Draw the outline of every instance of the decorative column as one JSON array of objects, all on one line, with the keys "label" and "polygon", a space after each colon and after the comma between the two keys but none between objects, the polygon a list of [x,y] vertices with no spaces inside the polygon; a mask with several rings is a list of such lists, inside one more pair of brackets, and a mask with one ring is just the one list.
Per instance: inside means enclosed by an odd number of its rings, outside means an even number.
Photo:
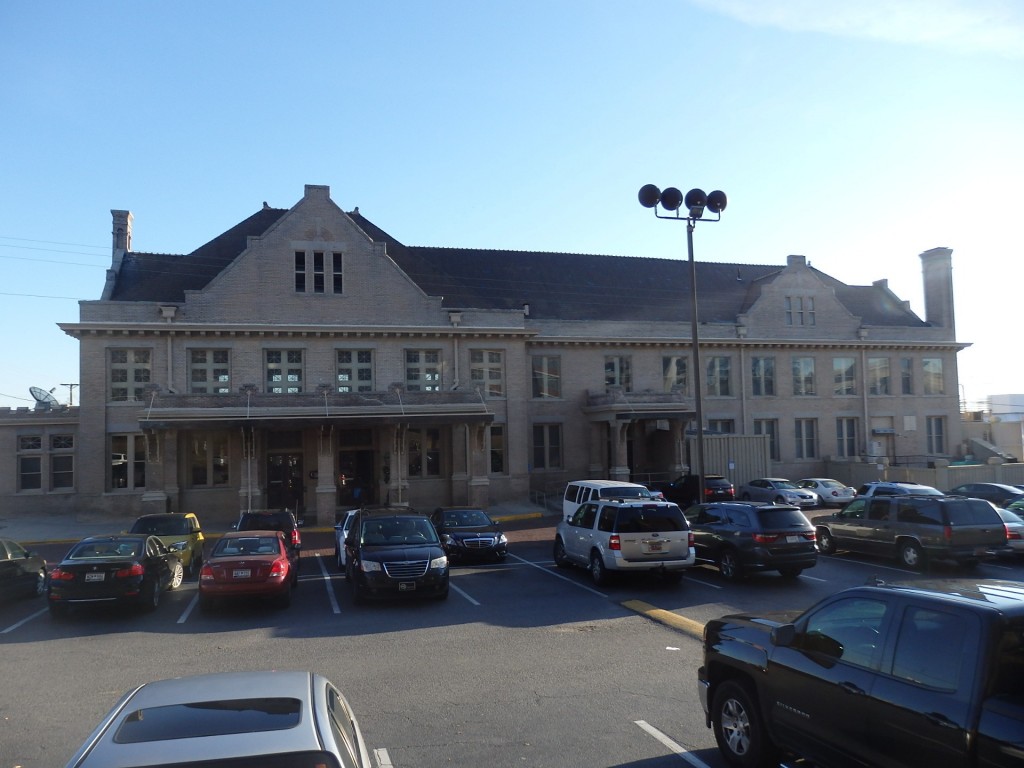
[{"label": "decorative column", "polygon": [[468,445],[470,474],[468,485],[468,505],[476,507],[486,507],[489,499],[489,487],[490,483],[485,439],[487,428],[487,424],[474,424],[469,427],[470,440]]},{"label": "decorative column", "polygon": [[632,422],[610,422],[609,429],[612,445],[613,463],[609,471],[609,479],[625,482],[629,481],[630,471],[628,464],[628,454],[627,447],[629,431]]},{"label": "decorative column", "polygon": [[588,477],[592,479],[603,479],[607,477],[604,457],[609,438],[610,425],[606,422],[590,422],[589,458]]},{"label": "decorative column", "polygon": [[[176,430],[161,432],[147,430],[138,439],[144,439],[146,448],[145,481],[146,489],[141,498],[142,513],[147,514],[180,511],[171,506],[170,493],[173,493],[175,505],[178,500],[178,486],[172,470],[164,460],[169,446],[176,457]],[[133,457],[129,456],[129,471],[133,471],[132,463]],[[175,438],[172,443],[168,438],[172,433]]]},{"label": "decorative column", "polygon": [[333,426],[322,425],[319,430],[317,446],[316,493],[316,524],[320,526],[333,526],[336,521],[337,482],[334,466],[334,453]]},{"label": "decorative column", "polygon": [[469,490],[470,472],[469,461],[470,451],[470,442],[472,438],[472,427],[468,424],[464,423],[451,426],[451,458],[452,464],[451,487],[451,501],[453,505],[470,505],[469,498],[470,494]]}]

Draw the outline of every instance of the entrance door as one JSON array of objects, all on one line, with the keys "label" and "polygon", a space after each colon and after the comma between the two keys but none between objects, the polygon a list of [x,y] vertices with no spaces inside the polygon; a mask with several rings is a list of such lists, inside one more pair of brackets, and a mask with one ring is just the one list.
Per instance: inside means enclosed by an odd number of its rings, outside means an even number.
[{"label": "entrance door", "polygon": [[339,451],[338,466],[338,505],[343,508],[360,506],[376,503],[376,486],[374,470],[374,452],[370,449]]},{"label": "entrance door", "polygon": [[301,453],[270,453],[267,458],[267,509],[277,509],[286,508],[294,512],[300,518],[303,511],[303,458]]}]

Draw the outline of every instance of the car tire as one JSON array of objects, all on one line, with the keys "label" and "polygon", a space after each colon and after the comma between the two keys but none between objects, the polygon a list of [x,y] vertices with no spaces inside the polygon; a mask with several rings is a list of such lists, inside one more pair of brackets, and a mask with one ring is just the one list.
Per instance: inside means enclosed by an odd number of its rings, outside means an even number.
[{"label": "car tire", "polygon": [[741,499],[743,501],[750,501],[751,497],[749,493],[746,493],[742,494]]},{"label": "car tire", "polygon": [[742,580],[742,572],[737,554],[735,550],[731,548],[725,548],[719,552],[717,559],[717,566],[721,574],[726,579],[734,582]]},{"label": "car tire", "polygon": [[794,579],[798,577],[804,569],[800,567],[785,567],[778,570],[782,577],[789,579]]},{"label": "car tire", "polygon": [[173,590],[179,588],[184,579],[184,568],[180,560],[177,560],[171,567],[171,578],[167,589]]},{"label": "car tire", "polygon": [[553,557],[555,565],[560,568],[566,568],[570,566],[571,562],[568,557],[565,549],[563,540],[560,537],[556,537],[553,549]]},{"label": "car tire", "polygon": [[277,607],[281,609],[286,609],[290,607],[292,600],[292,587],[291,587],[277,597]]},{"label": "car tire", "polygon": [[773,502],[773,503],[778,504],[787,504],[786,499],[782,496],[776,496]]},{"label": "car tire", "polygon": [[898,544],[898,556],[901,564],[912,569],[919,570],[924,567],[924,557],[923,550],[917,542],[913,541],[903,541]]},{"label": "car tire", "polygon": [[765,768],[778,765],[777,751],[769,739],[756,704],[756,698],[740,681],[728,680],[719,685],[714,695],[711,710],[712,727],[720,752],[729,764],[738,768]]},{"label": "car tire", "polygon": [[609,583],[610,576],[604,564],[603,559],[599,552],[595,551],[591,553],[589,569],[593,583],[597,586],[605,586]]},{"label": "car tire", "polygon": [[34,586],[34,591],[30,593],[30,597],[38,597],[46,594],[47,588],[47,575],[45,569],[41,569],[37,574]]},{"label": "car tire", "polygon": [[831,555],[835,553],[837,548],[835,540],[828,529],[823,527],[817,529],[817,544],[819,552],[827,555]]},{"label": "car tire", "polygon": [[203,562],[202,552],[201,550],[197,552],[194,551],[189,565],[188,574],[190,578],[197,578],[201,569]]},{"label": "car tire", "polygon": [[335,554],[337,569],[347,575],[345,568],[345,564],[343,556],[343,550],[338,549]]},{"label": "car tire", "polygon": [[449,596],[449,590],[450,589],[446,588],[435,596],[438,601],[442,601],[446,600]]},{"label": "car tire", "polygon": [[153,580],[149,585],[144,594],[142,609],[147,612],[152,612],[156,610],[159,605],[161,596],[161,590],[157,581]]}]

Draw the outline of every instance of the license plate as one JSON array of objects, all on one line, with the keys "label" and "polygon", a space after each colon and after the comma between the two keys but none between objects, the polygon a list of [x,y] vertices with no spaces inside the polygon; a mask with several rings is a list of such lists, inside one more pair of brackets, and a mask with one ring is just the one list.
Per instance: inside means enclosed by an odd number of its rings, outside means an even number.
[{"label": "license plate", "polygon": [[647,547],[647,552],[652,553],[657,553],[663,551],[663,543],[659,542],[648,542]]},{"label": "license plate", "polygon": [[232,577],[236,579],[247,579],[251,577],[251,569],[235,569],[232,573]]},{"label": "license plate", "polygon": [[414,591],[416,588],[416,582],[400,582],[398,586],[399,591]]},{"label": "license plate", "polygon": [[101,582],[105,580],[105,573],[101,572],[91,572],[85,574],[85,582]]},{"label": "license plate", "polygon": [[801,537],[796,535],[786,535],[786,543],[798,543],[801,541]]}]

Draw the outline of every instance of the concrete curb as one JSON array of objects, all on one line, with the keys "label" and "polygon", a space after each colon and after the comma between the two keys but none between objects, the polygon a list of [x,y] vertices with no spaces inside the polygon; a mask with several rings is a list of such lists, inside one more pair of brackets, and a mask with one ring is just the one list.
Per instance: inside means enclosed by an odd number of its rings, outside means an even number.
[{"label": "concrete curb", "polygon": [[704,624],[668,611],[661,609],[639,600],[628,600],[621,603],[623,607],[641,614],[654,621],[661,623],[690,635],[699,640],[703,641]]}]

